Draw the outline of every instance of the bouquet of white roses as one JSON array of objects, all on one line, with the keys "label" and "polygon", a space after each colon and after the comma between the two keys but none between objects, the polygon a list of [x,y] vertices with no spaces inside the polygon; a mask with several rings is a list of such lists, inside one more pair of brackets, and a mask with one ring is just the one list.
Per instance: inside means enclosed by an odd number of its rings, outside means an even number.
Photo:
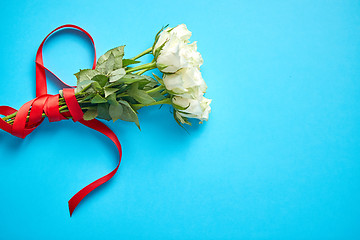
[{"label": "bouquet of white roses", "polygon": [[[119,120],[134,122],[139,127],[137,112],[142,107],[155,105],[168,104],[174,107],[173,115],[178,124],[190,124],[189,118],[199,119],[201,123],[208,120],[211,100],[204,97],[207,87],[202,77],[200,70],[203,60],[197,49],[196,42],[190,43],[191,33],[184,23],[176,27],[163,29],[157,34],[153,46],[135,57],[128,59],[124,58],[124,46],[117,47],[108,51],[98,59],[96,69],[84,69],[75,74],[77,81],[75,92],[76,99],[84,113],[83,120],[90,120],[97,118],[114,121]],[[59,112],[63,113],[69,111],[61,89],[59,101]],[[141,63],[138,59],[147,54],[152,54],[155,58],[149,63]],[[13,124],[17,112],[1,118],[8,124]],[[145,75],[146,72],[158,68],[163,75],[159,77],[155,73],[151,76]],[[43,112],[43,117],[47,116]]]},{"label": "bouquet of white roses", "polygon": [[[47,94],[45,68],[42,57],[42,47],[47,38],[56,31],[65,28],[74,28],[83,32],[93,41],[92,37],[84,30],[77,26],[68,24],[58,27],[43,40],[36,55],[36,98],[24,104],[19,110],[6,106],[0,106],[0,114],[5,116],[0,121],[0,129],[20,138],[24,138],[40,125],[44,118],[48,117],[50,121],[58,121],[66,119],[71,119],[97,131],[103,134],[113,141],[119,152],[119,161],[117,166],[114,170],[83,188],[68,201],[70,216],[80,201],[92,191],[112,178],[120,165],[122,152],[120,143],[117,137],[106,125],[94,118],[117,121],[121,120],[133,122],[140,128],[137,112],[141,107],[166,104],[173,106],[173,115],[179,125],[190,124],[189,118],[197,119],[201,122],[208,120],[211,100],[204,97],[207,87],[200,72],[200,67],[203,61],[201,56],[197,49],[196,42],[190,44],[189,40],[191,33],[184,24],[171,28],[162,29],[156,36],[153,46],[147,50],[132,58],[128,59],[124,58],[124,46],[117,47],[108,51],[96,61],[96,58],[92,69],[84,69],[75,74],[77,78],[77,84],[76,88],[68,86],[55,95]],[[147,54],[153,54],[153,60],[149,63],[141,63],[138,59]],[[150,76],[144,73],[157,68],[162,73],[160,77],[154,73]]]}]

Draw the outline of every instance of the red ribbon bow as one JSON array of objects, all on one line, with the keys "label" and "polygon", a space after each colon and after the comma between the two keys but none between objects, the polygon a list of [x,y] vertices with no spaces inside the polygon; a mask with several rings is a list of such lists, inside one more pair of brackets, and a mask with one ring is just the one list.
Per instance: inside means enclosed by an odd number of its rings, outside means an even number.
[{"label": "red ribbon bow", "polygon": [[[68,85],[62,81],[53,73],[44,66],[43,61],[42,52],[43,46],[48,37],[55,32],[61,29],[68,28],[74,28],[86,34],[93,44],[95,56],[94,55],[93,70],[96,66],[96,51],[94,41],[90,34],[83,29],[75,25],[66,24],[57,28],[48,34],[42,42],[37,52],[36,57],[36,98],[24,104],[17,112],[13,125],[9,124],[0,118],[0,129],[20,138],[24,138],[39,126],[45,118],[41,116],[44,112],[51,122],[53,122],[67,119],[71,116],[74,122],[78,121],[84,125],[97,131],[103,134],[112,140],[118,149],[119,153],[119,161],[117,167],[112,171],[106,175],[88,185],[75,194],[68,202],[70,214],[71,217],[73,212],[82,199],[92,191],[112,178],[119,168],[122,154],[120,142],[114,132],[101,122],[97,120],[84,121],[83,117],[83,113],[75,97],[74,87]],[[63,96],[70,112],[60,113],[59,110],[59,94],[55,95],[51,95],[47,94],[47,89],[45,69],[54,75],[60,82],[69,87],[64,89],[63,90]],[[7,106],[0,106],[0,115],[9,115],[14,113],[18,110]],[[27,118],[29,110],[31,111],[27,122]]]}]

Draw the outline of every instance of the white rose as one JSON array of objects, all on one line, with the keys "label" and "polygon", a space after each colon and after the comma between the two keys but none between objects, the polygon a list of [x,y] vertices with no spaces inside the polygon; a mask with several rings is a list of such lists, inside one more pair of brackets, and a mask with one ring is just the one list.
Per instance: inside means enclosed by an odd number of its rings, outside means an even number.
[{"label": "white rose", "polygon": [[186,25],[185,24],[181,24],[176,27],[172,29],[170,33],[174,35],[181,40],[185,42],[188,42],[192,34],[192,32],[188,30]]},{"label": "white rose", "polygon": [[164,69],[161,69],[162,72],[170,73],[174,73],[182,67],[182,62],[180,58],[180,49],[187,45],[179,40],[179,39],[175,38],[171,38],[170,40],[166,42],[166,43],[160,52],[159,56],[156,60],[159,67],[159,63],[160,64],[168,66]]},{"label": "white rose", "polygon": [[184,117],[191,118],[196,118],[200,120],[201,121],[207,121],[209,117],[209,112],[210,114],[211,110],[210,104],[212,100],[204,97],[200,97],[199,99],[194,99],[184,98],[180,96],[174,96],[172,100],[174,104],[187,109],[183,110],[177,110],[180,115]]},{"label": "white rose", "polygon": [[196,42],[189,44],[189,40],[188,40],[191,36],[191,32],[187,29],[185,24],[182,24],[172,29],[167,29],[160,33],[159,39],[155,45],[153,54],[160,46],[164,45],[157,58],[157,62],[158,66],[162,65],[167,67],[161,70],[162,72],[169,73],[173,73],[177,71],[182,68],[189,67],[195,67],[199,68],[203,62],[201,55],[197,50],[197,46]]},{"label": "white rose", "polygon": [[173,74],[164,74],[163,80],[165,85],[166,89],[171,91],[176,94],[180,94],[184,97],[189,97],[196,98],[206,92],[207,86],[205,82],[202,77],[201,72],[196,68],[183,68]]},{"label": "white rose", "polygon": [[157,63],[168,66],[160,71],[167,73],[173,73],[179,70],[179,69],[188,67],[191,68],[193,67],[198,68],[202,65],[203,61],[201,55],[197,50],[196,42],[190,44],[186,44],[182,42],[178,39],[173,38],[168,41],[164,46],[160,53],[157,59]]},{"label": "white rose", "polygon": [[153,49],[153,53],[155,53],[156,48],[157,49],[167,41],[170,39],[170,34],[169,30],[171,29],[168,28],[164,30],[160,33],[160,34],[158,39]]},{"label": "white rose", "polygon": [[179,49],[180,60],[180,64],[184,67],[188,67],[191,66],[199,68],[203,63],[203,60],[201,55],[197,50],[197,42],[193,42],[192,44],[187,44],[186,46]]},{"label": "white rose", "polygon": [[182,24],[172,29],[171,28],[167,28],[160,33],[159,38],[155,45],[154,50],[160,47],[163,43],[171,38],[175,38],[185,43],[189,42],[189,38],[190,38],[192,34],[187,28],[185,24]]}]

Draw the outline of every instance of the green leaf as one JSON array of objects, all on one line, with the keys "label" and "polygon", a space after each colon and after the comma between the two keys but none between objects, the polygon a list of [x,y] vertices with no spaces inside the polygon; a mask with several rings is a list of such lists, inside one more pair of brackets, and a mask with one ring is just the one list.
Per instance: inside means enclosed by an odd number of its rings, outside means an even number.
[{"label": "green leaf", "polygon": [[87,121],[94,119],[98,116],[97,108],[95,107],[88,109],[84,114],[83,118],[86,122]]},{"label": "green leaf", "polygon": [[86,69],[82,70],[78,71],[80,72],[73,74],[76,76],[77,80],[77,84],[78,84],[83,81],[88,80],[92,80],[93,77],[100,74],[101,73],[96,70],[90,69]]},{"label": "green leaf", "polygon": [[166,98],[164,95],[157,91],[155,92],[149,93],[149,95],[157,101],[158,101],[162,100]]},{"label": "green leaf", "polygon": [[158,81],[151,77],[147,75],[141,75],[148,80],[150,82],[156,84],[158,84]]},{"label": "green leaf", "polygon": [[156,86],[159,85],[159,82],[153,78],[149,76],[145,75],[142,76],[145,77],[148,82],[144,85],[142,87],[140,83],[139,85],[139,89],[147,90],[151,90],[152,89]]},{"label": "green leaf", "polygon": [[102,91],[102,88],[98,82],[95,81],[91,83],[92,88],[96,91]]},{"label": "green leaf", "polygon": [[175,110],[173,114],[174,118],[180,127],[183,128],[189,135],[189,132],[187,130],[182,124],[186,124],[191,125],[191,124],[187,119],[186,117],[183,117],[176,111]]},{"label": "green leaf", "polygon": [[160,55],[161,50],[163,49],[165,45],[168,41],[167,39],[166,41],[155,50],[153,54],[155,59],[157,60],[159,55]]},{"label": "green leaf", "polygon": [[173,91],[167,89],[166,92],[172,95],[176,95],[178,94]]},{"label": "green leaf", "polygon": [[96,70],[98,71],[103,75],[107,75],[108,74],[106,70],[106,62],[102,63],[104,64],[97,65]]},{"label": "green leaf", "polygon": [[98,93],[94,92],[86,96],[83,100],[86,101],[92,99],[94,97],[96,97],[94,96]]},{"label": "green leaf", "polygon": [[112,94],[106,98],[109,104],[118,104],[116,97],[116,94],[112,93],[114,94]]},{"label": "green leaf", "polygon": [[113,54],[111,52],[107,60],[103,63],[97,66],[96,69],[100,72],[106,75],[109,75],[115,68],[115,58]]},{"label": "green leaf", "polygon": [[124,47],[126,46],[120,46],[115,48],[114,48],[108,51],[98,59],[97,64],[99,66],[101,65],[107,61],[111,54],[113,55],[115,64],[114,65],[114,69],[118,69],[122,67],[122,59],[124,55]]},{"label": "green leaf", "polygon": [[105,85],[108,81],[108,77],[104,75],[97,75],[95,76],[90,80],[95,81],[99,83],[101,87],[104,87]]},{"label": "green leaf", "polygon": [[122,78],[126,73],[124,68],[119,68],[121,69],[118,69],[114,71],[111,72],[110,75],[109,81],[110,83],[115,82]]},{"label": "green leaf", "polygon": [[114,122],[120,119],[121,119],[121,115],[123,114],[123,107],[118,101],[117,103],[116,94],[114,93],[107,98],[109,105],[110,103],[109,110],[109,114],[112,119]]},{"label": "green leaf", "polygon": [[140,63],[142,61],[138,61],[130,59],[123,59],[122,63],[122,67],[125,67],[129,65]]},{"label": "green leaf", "polygon": [[115,66],[115,58],[113,54],[111,53],[109,57],[106,62],[105,67],[106,73],[109,73],[113,71]]},{"label": "green leaf", "polygon": [[112,119],[110,115],[109,114],[109,105],[108,103],[104,103],[102,104],[98,104],[97,108],[98,116],[97,116],[98,118],[103,119],[108,121]]},{"label": "green leaf", "polygon": [[168,24],[164,26],[157,32],[157,34],[155,36],[156,41],[160,36],[160,33],[167,27],[170,25]]},{"label": "green leaf", "polygon": [[136,113],[133,109],[128,102],[121,100],[117,102],[119,102],[122,106],[123,108],[123,112],[121,116],[120,115],[120,119],[125,121],[134,122],[138,127],[140,130],[140,126],[137,114]]},{"label": "green leaf", "polygon": [[107,99],[103,98],[101,95],[97,94],[95,96],[91,101],[92,104],[107,103]]},{"label": "green leaf", "polygon": [[188,106],[184,107],[181,106],[176,104],[172,101],[171,100],[172,105],[175,109],[182,110],[187,110],[185,109],[189,108],[190,104],[189,102]]},{"label": "green leaf", "polygon": [[111,117],[113,121],[114,122],[122,118],[123,112],[123,108],[121,104],[117,103],[118,104],[110,104],[109,109],[109,114]]},{"label": "green leaf", "polygon": [[131,105],[134,111],[136,112],[143,107],[136,105],[135,105]]},{"label": "green leaf", "polygon": [[155,99],[152,98],[149,94],[142,90],[137,90],[135,95],[133,96],[132,97],[139,102],[145,105],[149,105],[150,104],[156,102]]},{"label": "green leaf", "polygon": [[142,89],[139,84],[139,87],[140,89],[145,90],[145,91],[150,90],[158,86],[159,84],[156,82],[157,83],[153,82],[150,82],[146,83],[146,84]]},{"label": "green leaf", "polygon": [[[90,84],[91,85],[94,82],[90,80],[84,80],[80,82],[77,85],[76,90],[75,88],[75,93],[77,93],[81,92],[84,88],[88,88]],[[94,90],[90,88],[85,92],[94,92]]]},{"label": "green leaf", "polygon": [[157,81],[163,85],[163,80],[155,74],[153,72],[153,75]]},{"label": "green leaf", "polygon": [[114,93],[119,89],[117,88],[105,88],[104,90],[105,94],[105,98],[106,98],[110,95]]},{"label": "green leaf", "polygon": [[[128,85],[130,85],[136,82],[142,83],[142,87],[150,82],[143,76],[141,76],[134,74],[129,74],[129,73],[127,74],[118,80],[114,82],[105,84],[105,87],[110,88],[116,87],[117,88],[121,88],[121,92],[125,91],[127,89],[123,89]],[[120,87],[119,87],[120,85],[124,85]]]},{"label": "green leaf", "polygon": [[134,99],[140,103],[145,104],[143,105],[148,105],[155,102],[155,101],[149,94],[142,90],[139,90],[138,87],[138,83],[133,83],[131,87],[128,92],[130,96],[134,98]]},{"label": "green leaf", "polygon": [[146,80],[147,82],[146,77],[139,75],[129,73],[125,75],[122,78],[115,82],[119,83],[130,84],[131,84],[136,82]]},{"label": "green leaf", "polygon": [[142,80],[144,81],[140,81],[135,84],[138,84],[138,88],[139,90],[143,90],[144,88],[148,83],[148,81],[146,80]]},{"label": "green leaf", "polygon": [[168,67],[168,66],[164,64],[159,64],[158,62],[157,67],[160,71],[161,71]]},{"label": "green leaf", "polygon": [[[153,45],[152,48],[153,50],[160,36],[160,33],[170,24],[166,24],[168,25],[163,26],[160,30],[155,36],[155,40]],[[154,54],[155,57],[156,55],[155,59],[157,59],[157,55],[159,54]],[[161,48],[159,51],[160,53]]]}]

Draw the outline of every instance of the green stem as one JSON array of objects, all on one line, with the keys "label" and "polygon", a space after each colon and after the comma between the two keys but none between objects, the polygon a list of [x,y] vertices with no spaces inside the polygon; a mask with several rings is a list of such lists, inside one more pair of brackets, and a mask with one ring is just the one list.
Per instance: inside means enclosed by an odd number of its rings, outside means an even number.
[{"label": "green stem", "polygon": [[[147,69],[144,69],[136,73],[138,75],[142,75],[144,73],[157,67],[157,66]],[[156,60],[154,59],[150,62],[152,63],[156,63]]]},{"label": "green stem", "polygon": [[156,105],[167,104],[171,104],[171,99],[169,98],[167,98],[156,102],[145,105],[141,104],[132,104],[133,106],[138,107],[152,106]]},{"label": "green stem", "polygon": [[[63,106],[59,108],[59,112],[62,113],[69,111],[67,107],[68,106]],[[14,120],[15,119],[12,119],[6,123],[13,124]],[[89,107],[81,107],[82,111],[83,110],[89,109]],[[43,118],[47,116],[46,115],[44,112],[42,115]],[[30,116],[28,114],[27,118],[27,122],[28,121]],[[71,118],[70,116],[69,119]]]},{"label": "green stem", "polygon": [[[74,95],[77,97],[77,100],[81,106],[82,110],[87,108],[85,104],[91,104],[91,100],[85,100],[86,94],[82,93],[87,90],[84,88],[82,91]],[[171,100],[167,98],[157,102],[152,103],[148,105],[138,104],[134,104],[134,106],[140,107],[156,105],[163,104],[171,104]],[[60,98],[59,101],[59,112],[63,113],[64,112],[68,111],[68,108],[64,99],[65,98]],[[10,124],[13,124],[14,120],[13,118],[17,116],[17,112],[14,113],[9,115],[2,118],[5,121]],[[149,93],[160,92],[166,88],[162,85],[160,85],[156,87],[145,92]],[[125,93],[117,94],[117,98],[125,97],[129,95]],[[155,64],[156,63],[152,63],[148,64],[144,64],[150,66]],[[43,112],[42,117],[46,117],[46,116],[45,112],[44,114]],[[29,119],[29,116],[27,116],[27,119]]]},{"label": "green stem", "polygon": [[148,49],[143,52],[132,58],[131,59],[131,60],[135,60],[145,55],[150,53],[151,51],[152,53],[152,47]]},{"label": "green stem", "polygon": [[14,112],[14,113],[9,115],[2,118],[2,120],[6,121],[16,116],[17,112],[18,111]]},{"label": "green stem", "polygon": [[[64,109],[64,107],[60,108],[59,109],[60,114],[61,113],[69,111],[68,110],[66,105]],[[14,120],[11,120],[7,123],[12,124],[13,124]],[[43,112],[42,117],[46,117],[46,114],[44,113]],[[27,116],[27,121],[28,121],[30,116]]]},{"label": "green stem", "polygon": [[144,69],[140,71],[135,74],[140,75],[141,75],[146,72],[152,69]]},{"label": "green stem", "polygon": [[144,69],[150,70],[156,68],[156,63],[154,62],[150,62],[152,63],[149,63],[141,65],[131,68],[127,69],[126,72],[127,73],[128,73]]},{"label": "green stem", "polygon": [[77,94],[79,94],[83,93],[91,87],[92,87],[92,84],[90,84],[86,86]]},{"label": "green stem", "polygon": [[159,86],[145,92],[150,93],[151,93],[155,92],[160,91],[165,88],[164,87],[163,85],[159,85]]}]

